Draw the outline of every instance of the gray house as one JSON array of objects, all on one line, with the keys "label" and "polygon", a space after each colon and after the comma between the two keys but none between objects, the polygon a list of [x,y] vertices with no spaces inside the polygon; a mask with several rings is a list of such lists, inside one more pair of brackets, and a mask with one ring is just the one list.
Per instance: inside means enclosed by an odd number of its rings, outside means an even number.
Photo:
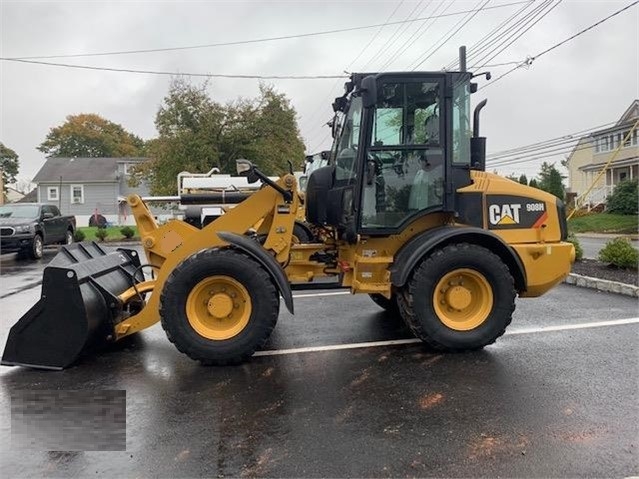
[{"label": "gray house", "polygon": [[146,183],[134,188],[128,186],[130,168],[148,159],[144,158],[70,158],[50,157],[32,180],[37,186],[37,201],[56,204],[64,215],[75,215],[78,226],[87,226],[92,215],[97,214],[103,215],[110,223],[118,225],[135,224],[126,204],[126,197],[133,192],[143,196],[149,196],[149,190]]}]

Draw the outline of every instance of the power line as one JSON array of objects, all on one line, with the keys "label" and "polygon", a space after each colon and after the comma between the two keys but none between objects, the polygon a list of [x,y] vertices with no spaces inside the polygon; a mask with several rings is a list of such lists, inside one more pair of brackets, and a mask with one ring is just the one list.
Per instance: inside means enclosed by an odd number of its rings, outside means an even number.
[{"label": "power line", "polygon": [[[348,71],[362,55],[378,37],[384,28],[399,9],[405,0],[401,0],[387,17],[383,24],[379,28],[364,47],[360,51],[344,70]],[[326,107],[326,105],[330,99],[335,89],[339,84],[341,80],[337,79],[330,89],[326,97],[320,102],[318,106],[309,117],[309,123],[313,123],[318,113],[321,113]],[[323,126],[325,126],[325,123],[318,124],[320,132]],[[328,138],[328,134],[321,140],[320,145]],[[315,138],[320,135],[316,135]]]},{"label": "power line", "polygon": [[524,65],[530,65],[535,60],[564,44],[576,38],[590,30],[602,24],[608,20],[639,3],[639,0],[637,0],[632,3],[591,25],[568,38],[556,44],[536,55],[527,59],[498,77],[494,80],[482,86],[480,90],[485,88],[495,83]]},{"label": "power line", "polygon": [[477,67],[480,69],[501,54],[506,49],[519,39],[549,14],[558,6],[561,4],[562,0],[560,0],[553,5],[551,0],[539,13],[532,17],[525,23],[520,28],[507,38],[504,41],[482,57],[477,63],[485,62],[481,66]]},{"label": "power line", "polygon": [[[433,55],[442,47],[468,23],[481,11],[487,8],[486,6],[490,0],[485,0],[481,7],[473,11],[473,12],[462,19],[449,30],[444,36],[443,42],[431,51],[428,55],[424,57],[421,61],[418,58],[418,63],[411,69],[414,71]],[[476,5],[479,5],[484,0],[480,0]]]},{"label": "power line", "polygon": [[[42,56],[33,56],[11,57],[14,60],[36,60],[60,58],[67,58],[120,55],[176,51],[199,49],[228,46],[240,45],[309,37],[362,30],[376,28],[385,25],[393,25],[416,22],[432,18],[452,17],[453,16],[463,15],[474,12],[474,10],[467,10],[434,16],[424,17],[392,22],[385,24],[377,24],[313,32],[282,36],[224,42],[186,46],[161,48],[103,52],[86,53],[76,54],[65,54]],[[485,10],[502,8],[525,3],[526,0],[496,5],[485,9]]]},{"label": "power line", "polygon": [[[398,58],[398,53],[403,47],[408,42],[413,38],[428,21],[429,20],[425,20],[420,24],[416,25],[415,29],[405,41],[396,49],[392,52],[386,50],[388,54],[386,62],[382,60],[383,64],[378,71],[383,72],[391,64]],[[399,41],[404,34],[409,32],[411,25],[407,24],[406,27],[398,37],[386,46],[389,48]],[[427,4],[417,13],[417,17],[429,8],[433,0],[429,0]],[[431,14],[435,14],[434,10]],[[381,54],[380,57],[381,60]]]},{"label": "power line", "polygon": [[375,60],[379,58],[382,53],[386,52],[389,47],[395,42],[398,34],[402,28],[408,25],[407,21],[408,22],[413,14],[424,0],[420,0],[420,1],[411,11],[402,23],[403,24],[398,25],[390,37],[370,58],[362,67],[362,70],[366,70],[371,63]]},{"label": "power line", "polygon": [[0,57],[0,60],[6,61],[49,66],[100,71],[121,72],[125,73],[146,74],[172,76],[183,76],[196,77],[219,78],[246,79],[260,79],[271,80],[275,79],[306,80],[333,79],[348,78],[348,75],[261,75],[239,74],[196,73],[147,70],[117,68],[70,64],[18,59]]},{"label": "power line", "polygon": [[[489,39],[498,33],[501,29],[507,25],[517,17],[531,5],[535,2],[535,0],[531,0],[500,24],[479,40],[467,49],[469,53],[468,58],[469,59],[473,56],[475,52],[481,50],[484,45],[493,41]],[[455,57],[445,68],[447,70],[451,70],[459,64],[459,58]]]},{"label": "power line", "polygon": [[541,4],[537,4],[532,10],[525,12],[530,5],[525,5],[520,11],[522,15],[511,23],[491,39],[486,42],[479,48],[469,51],[468,62],[474,63],[478,57],[480,57],[488,52],[488,56],[499,47],[496,46],[505,42],[504,38],[509,35],[519,27],[527,22],[532,18],[545,9],[553,0],[544,0]]},{"label": "power line", "polygon": [[505,150],[501,150],[496,152],[488,153],[487,157],[491,159],[503,156],[507,156],[529,150],[539,148],[554,142],[571,140],[575,139],[575,136],[579,135],[577,139],[583,138],[583,137],[592,132],[601,130],[617,124],[617,122],[613,121],[608,123],[588,128],[549,139],[523,146]]},{"label": "power line", "polygon": [[[488,159],[487,164],[492,167],[506,166],[511,165],[525,163],[555,157],[566,154],[585,150],[593,148],[593,143],[587,140],[583,145],[579,145],[580,141],[590,135],[583,135],[583,136],[567,140],[562,143],[558,143],[537,149],[533,149],[519,154],[514,154],[509,157],[498,159]],[[618,125],[618,129],[623,129],[631,126],[633,122],[627,122]],[[602,127],[595,127],[590,133],[598,132]]]},{"label": "power line", "polygon": [[[389,61],[382,67],[383,69],[387,67],[402,56],[414,44],[435,24],[437,19],[435,19],[427,25],[428,21],[425,21],[421,26],[417,28],[413,34],[395,53],[389,57]],[[452,6],[453,2],[446,2],[446,0],[441,0],[439,4],[434,9],[432,13],[434,15],[440,8],[446,4],[445,8],[440,13],[444,13]]]}]

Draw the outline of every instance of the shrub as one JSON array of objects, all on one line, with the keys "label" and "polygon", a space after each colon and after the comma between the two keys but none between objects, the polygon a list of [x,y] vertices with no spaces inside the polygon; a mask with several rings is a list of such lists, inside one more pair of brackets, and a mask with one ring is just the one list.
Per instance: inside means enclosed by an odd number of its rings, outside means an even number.
[{"label": "shrub", "polygon": [[103,228],[98,228],[95,234],[96,238],[103,242],[108,235],[109,234],[107,229]]},{"label": "shrub", "polygon": [[607,211],[611,213],[615,213],[627,215],[638,214],[639,192],[639,180],[624,180],[617,185],[607,200]]},{"label": "shrub", "polygon": [[80,231],[79,229],[74,232],[74,241],[76,242],[80,242],[84,241],[86,237],[85,233],[81,230]]},{"label": "shrub", "polygon": [[637,269],[639,262],[639,251],[632,246],[629,239],[621,237],[607,242],[604,248],[599,253],[599,259],[604,262],[622,268],[628,268]]},{"label": "shrub", "polygon": [[571,232],[568,236],[567,241],[573,244],[575,248],[575,254],[576,252],[575,260],[577,261],[581,261],[583,257],[583,250],[577,237]]},{"label": "shrub", "polygon": [[135,230],[129,226],[125,226],[120,229],[120,233],[126,238],[129,239],[133,237],[135,233]]}]

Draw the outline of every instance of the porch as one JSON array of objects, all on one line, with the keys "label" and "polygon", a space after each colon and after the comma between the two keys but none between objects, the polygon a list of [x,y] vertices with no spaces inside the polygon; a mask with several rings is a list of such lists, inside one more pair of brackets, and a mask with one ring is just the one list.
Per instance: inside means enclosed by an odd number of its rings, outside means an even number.
[{"label": "porch", "polygon": [[[615,187],[621,182],[628,179],[634,179],[639,178],[639,157],[635,157],[619,161],[608,167],[603,176],[598,180],[596,185],[592,189],[585,197],[579,198],[579,206],[587,208],[589,210],[605,203],[607,198],[613,191]],[[603,168],[606,164],[595,164],[582,167],[580,170],[585,176],[585,184],[592,185],[595,181]]]}]

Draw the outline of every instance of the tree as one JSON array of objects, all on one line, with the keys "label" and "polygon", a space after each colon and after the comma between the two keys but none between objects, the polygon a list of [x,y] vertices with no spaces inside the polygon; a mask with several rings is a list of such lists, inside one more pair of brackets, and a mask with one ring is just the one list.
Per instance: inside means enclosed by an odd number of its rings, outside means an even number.
[{"label": "tree", "polygon": [[612,193],[607,200],[607,212],[614,213],[629,215],[635,215],[638,213],[639,195],[639,181],[635,179],[633,180],[625,180],[619,183],[614,189]]},{"label": "tree", "polygon": [[535,178],[531,178],[529,182],[529,186],[536,188],[540,188],[539,187],[537,180]]},{"label": "tree", "polygon": [[523,174],[519,177],[518,181],[519,183],[524,185],[528,185],[528,180],[525,174]]},{"label": "tree", "polygon": [[7,193],[7,185],[15,182],[19,167],[18,155],[11,149],[7,147],[0,141],[0,169],[2,173],[3,187],[3,193]]},{"label": "tree", "polygon": [[68,115],[64,124],[50,129],[45,139],[37,149],[48,156],[59,157],[127,157],[142,156],[144,152],[144,143],[142,139],[127,131],[120,125],[107,120],[95,114]]},{"label": "tree", "polygon": [[518,176],[517,178],[516,174],[510,174],[506,176],[505,177],[505,178],[515,182],[518,182]]},{"label": "tree", "polygon": [[173,81],[156,116],[155,124],[158,131],[158,137],[147,144],[150,161],[138,168],[135,174],[136,179],[147,178],[154,194],[175,194],[177,173],[184,171],[204,173],[217,166],[223,173],[232,174],[235,170],[235,159],[247,158],[269,175],[277,175],[288,170],[287,160],[291,160],[300,169],[304,156],[304,147],[296,121],[296,114],[284,94],[277,93],[271,86],[261,85],[259,97],[251,99],[239,99],[223,105],[211,99],[207,92],[207,84],[196,86],[179,77]]},{"label": "tree", "polygon": [[563,200],[565,195],[565,189],[563,183],[564,176],[562,176],[553,163],[551,164],[544,162],[541,167],[539,175],[539,188],[558,197],[559,199]]}]

